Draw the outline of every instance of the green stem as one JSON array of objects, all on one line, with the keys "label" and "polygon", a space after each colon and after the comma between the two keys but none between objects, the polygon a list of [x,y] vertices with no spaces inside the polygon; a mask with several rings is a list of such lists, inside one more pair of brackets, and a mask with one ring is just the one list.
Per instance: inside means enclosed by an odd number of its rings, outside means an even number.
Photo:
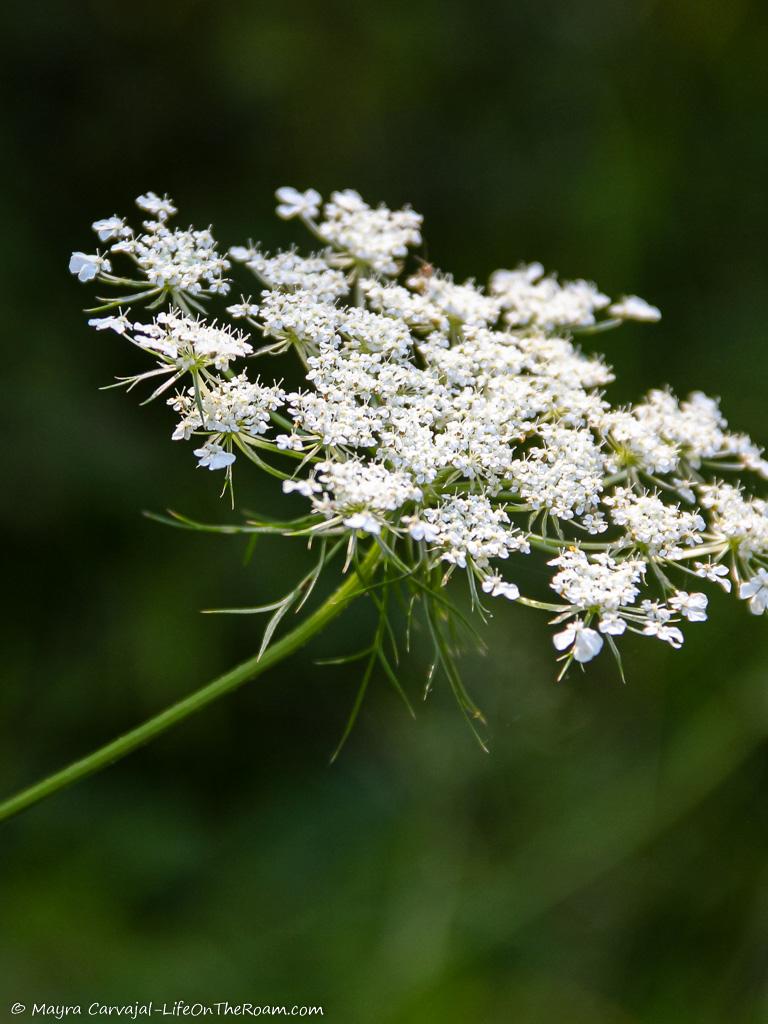
[{"label": "green stem", "polygon": [[323,604],[294,629],[268,648],[261,657],[253,656],[190,695],[88,755],[0,803],[0,821],[11,817],[51,795],[115,762],[204,707],[266,671],[298,650],[335,618],[357,597],[364,593],[367,583],[381,556],[380,548],[375,544],[366,556],[357,572],[353,572]]}]

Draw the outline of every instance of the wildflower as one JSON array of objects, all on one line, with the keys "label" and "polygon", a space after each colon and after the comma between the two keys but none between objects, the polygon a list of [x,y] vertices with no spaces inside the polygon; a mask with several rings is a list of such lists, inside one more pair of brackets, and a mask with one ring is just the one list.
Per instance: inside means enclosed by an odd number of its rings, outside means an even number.
[{"label": "wildflower", "polygon": [[309,219],[313,219],[317,216],[322,198],[318,192],[311,188],[302,193],[290,186],[284,186],[277,189],[275,194],[279,202],[276,213],[283,219],[290,219],[297,216]]},{"label": "wildflower", "polygon": [[373,535],[377,535],[381,533],[381,524],[372,514],[365,512],[357,512],[352,515],[347,517],[342,520],[344,526],[352,530],[361,530]]},{"label": "wildflower", "polygon": [[110,261],[97,254],[86,254],[82,252],[73,252],[69,264],[69,272],[77,276],[80,281],[84,283],[92,280],[103,271],[110,272],[111,268]]},{"label": "wildflower", "polygon": [[315,494],[321,492],[322,488],[314,481],[310,480],[299,479],[297,480],[284,480],[282,484],[283,493],[288,494],[296,492],[307,498],[311,498]]},{"label": "wildflower", "polygon": [[751,614],[760,615],[768,608],[768,571],[763,568],[759,568],[754,576],[742,583],[739,588],[739,598],[749,601],[749,607]]},{"label": "wildflower", "polygon": [[92,228],[97,234],[100,241],[104,242],[116,238],[128,237],[132,234],[132,230],[125,225],[125,218],[114,216],[93,222]]},{"label": "wildflower", "polygon": [[706,621],[708,599],[706,595],[700,592],[690,593],[678,591],[668,599],[669,606],[691,622],[701,622]]},{"label": "wildflower", "polygon": [[684,636],[678,627],[671,626],[664,622],[653,620],[646,623],[642,631],[644,635],[651,636],[668,643],[675,649],[679,649],[682,645],[684,641]]},{"label": "wildflower", "polygon": [[178,212],[172,201],[167,196],[161,197],[150,191],[137,197],[136,204],[141,210],[152,214],[161,222],[166,220]]},{"label": "wildflower", "polygon": [[131,323],[125,315],[120,314],[116,316],[112,315],[100,318],[92,318],[88,320],[88,325],[95,328],[98,331],[111,330],[118,334],[123,335],[132,327]]},{"label": "wildflower", "polygon": [[231,362],[252,353],[253,349],[243,333],[225,326],[219,327],[184,315],[175,310],[159,314],[151,324],[136,324],[131,339],[137,346],[155,355],[161,362],[181,371],[211,367],[223,371],[228,370]]},{"label": "wildflower", "polygon": [[501,307],[498,299],[487,296],[470,281],[460,285],[455,284],[451,276],[430,272],[429,274],[419,273],[408,279],[408,286],[423,296],[431,306],[439,309],[449,322],[474,325],[485,325],[493,323],[498,319]]},{"label": "wildflower", "polygon": [[341,462],[326,461],[319,465],[314,478],[321,488],[321,496],[313,499],[314,506],[331,520],[340,518],[351,529],[365,529],[369,532],[379,532],[379,519],[372,517],[373,513],[381,514],[394,511],[411,501],[418,501],[422,496],[420,489],[414,485],[408,475],[390,470],[376,463],[370,464],[354,459]]},{"label": "wildflower", "polygon": [[581,620],[575,620],[564,629],[553,636],[553,644],[558,651],[565,651],[571,647],[573,657],[577,662],[585,663],[590,661],[599,654],[603,646],[603,639],[597,631],[585,626]]},{"label": "wildflower", "polygon": [[140,270],[151,284],[159,288],[167,288],[195,295],[216,293],[225,295],[229,289],[229,283],[225,275],[230,266],[229,261],[218,254],[212,234],[209,230],[179,229],[170,230],[162,221],[143,233],[117,243],[111,249],[132,257]]},{"label": "wildflower", "polygon": [[616,612],[609,612],[601,616],[598,624],[598,628],[601,633],[613,636],[621,635],[627,630],[627,622]]},{"label": "wildflower", "polygon": [[768,556],[768,506],[764,500],[746,496],[740,487],[727,484],[704,484],[699,487],[701,505],[710,512],[709,529],[713,542],[720,545],[721,555],[733,550],[743,559],[748,561],[754,557],[762,558]]},{"label": "wildflower", "polygon": [[[221,252],[210,229],[171,227],[176,208],[168,197],[146,192],[136,203],[150,218],[137,233],[117,214],[92,224],[109,255],[74,253],[69,269],[82,280],[131,289],[88,321],[97,330],[119,333],[156,363],[122,384],[152,383],[155,397],[178,385],[168,404],[177,415],[173,439],[193,442],[199,466],[231,474],[237,453],[280,479],[283,493],[304,499],[306,509],[285,531],[347,544],[350,563],[360,545],[373,544],[420,598],[439,607],[429,620],[431,634],[444,618],[440,586],[466,571],[472,591],[551,610],[561,627],[553,642],[566,661],[589,662],[607,644],[614,654],[625,632],[654,637],[679,649],[683,626],[707,619],[707,594],[684,589],[691,575],[730,592],[729,565],[740,575],[739,595],[756,615],[768,609],[768,503],[740,486],[707,476],[711,467],[746,471],[768,480],[768,461],[750,437],[731,431],[716,400],[697,391],[682,399],[657,388],[633,405],[613,408],[602,390],[615,378],[609,364],[574,344],[572,333],[631,319],[656,321],[658,309],[632,294],[614,302],[589,280],[562,281],[536,263],[495,272],[486,286],[471,279],[462,282],[425,263],[405,269],[412,248],[421,244],[421,216],[409,208],[372,207],[354,190],[335,191],[325,204],[317,191],[282,187],[277,192],[279,217],[304,219],[320,246],[305,254],[293,248],[269,253],[250,242]],[[539,553],[552,569],[550,602],[528,598],[499,572],[499,565]],[[201,301],[229,291],[232,262],[256,276],[259,294],[227,305],[227,316],[253,333],[205,317]],[[245,359],[297,355],[301,375],[288,386],[247,373]],[[157,312],[152,320],[109,311],[145,298]],[[131,263],[137,278],[110,278],[112,257]],[[437,638],[439,661],[448,648]]]},{"label": "wildflower", "polygon": [[694,562],[694,570],[696,575],[709,581],[720,585],[726,593],[730,593],[731,589],[731,583],[728,578],[729,572],[727,566],[715,563],[710,563]]},{"label": "wildflower", "polygon": [[270,424],[270,413],[283,406],[286,394],[278,387],[261,385],[259,381],[250,382],[244,373],[227,380],[222,380],[204,389],[193,387],[169,400],[169,404],[182,416],[173,434],[173,439],[188,439],[194,434],[203,431],[216,435],[237,434],[247,439],[264,436]]},{"label": "wildflower", "polygon": [[513,270],[496,270],[490,279],[490,290],[504,312],[504,320],[511,327],[522,327],[536,325],[549,330],[564,326],[585,327],[595,324],[596,318],[595,314],[609,306],[610,299],[589,282],[581,280],[560,284],[554,276],[544,277],[544,268],[540,263],[536,263]]},{"label": "wildflower", "polygon": [[240,303],[237,303],[227,307],[226,312],[234,319],[241,319],[249,317],[253,318],[257,316],[259,311],[258,305],[245,300]]},{"label": "wildflower", "polygon": [[322,222],[318,225],[319,234],[354,262],[365,264],[377,272],[389,276],[397,273],[399,269],[398,261],[407,255],[408,247],[421,244],[421,216],[408,208],[392,211],[382,205],[374,209],[364,202],[358,193],[352,190],[331,193],[331,200],[324,205]]},{"label": "wildflower", "polygon": [[626,488],[617,488],[613,494],[603,499],[604,503],[610,507],[612,520],[626,530],[628,542],[650,554],[665,558],[673,558],[681,555],[685,546],[694,546],[703,542],[701,534],[706,525],[702,515],[681,510],[675,505],[667,505],[656,495],[647,493],[637,494]]},{"label": "wildflower", "polygon": [[543,423],[539,428],[543,443],[532,447],[523,458],[515,460],[510,464],[510,475],[516,482],[522,495],[536,508],[548,508],[554,516],[564,519],[571,519],[586,512],[593,512],[599,503],[604,474],[602,454],[591,432],[586,430],[570,429],[557,424]]},{"label": "wildflower", "polygon": [[406,527],[411,538],[417,541],[424,541],[428,543],[433,543],[437,540],[439,535],[437,529],[432,525],[417,517],[404,517],[401,521],[402,525]]},{"label": "wildflower", "polygon": [[257,255],[257,250],[253,245],[249,244],[248,246],[233,246],[229,248],[228,253],[232,260],[239,263],[246,263]]},{"label": "wildflower", "polygon": [[493,597],[502,596],[509,600],[515,600],[519,598],[520,594],[519,588],[513,583],[503,580],[502,577],[496,574],[491,574],[482,583],[482,591]]},{"label": "wildflower", "polygon": [[[606,553],[600,553],[591,560],[582,549],[572,548],[564,551],[548,563],[560,568],[549,584],[572,608],[583,611],[600,612],[607,624],[614,623],[613,615],[634,604],[640,592],[640,586],[646,572],[646,561],[636,557],[618,561]],[[612,632],[607,626],[602,632]]]},{"label": "wildflower", "polygon": [[198,466],[202,468],[207,468],[213,471],[229,467],[234,462],[236,458],[234,454],[224,449],[220,444],[210,441],[199,448],[194,450],[194,455],[199,459]]},{"label": "wildflower", "polygon": [[320,254],[303,257],[292,251],[278,253],[273,256],[267,256],[252,250],[244,264],[269,288],[303,292],[320,302],[332,303],[349,291],[349,283],[345,274],[329,265],[327,254]]},{"label": "wildflower", "polygon": [[503,509],[493,507],[488,498],[480,495],[473,495],[469,497],[453,497],[437,507],[424,509],[422,515],[431,524],[437,535],[435,542],[442,551],[441,559],[465,569],[469,560],[479,568],[486,568],[492,558],[507,558],[510,552],[527,550],[528,544],[521,532],[512,527],[508,516]]},{"label": "wildflower", "polygon": [[659,309],[638,296],[630,295],[623,297],[620,301],[612,304],[608,307],[608,313],[612,316],[626,320],[634,320],[644,322],[658,322],[661,318],[661,313]]}]

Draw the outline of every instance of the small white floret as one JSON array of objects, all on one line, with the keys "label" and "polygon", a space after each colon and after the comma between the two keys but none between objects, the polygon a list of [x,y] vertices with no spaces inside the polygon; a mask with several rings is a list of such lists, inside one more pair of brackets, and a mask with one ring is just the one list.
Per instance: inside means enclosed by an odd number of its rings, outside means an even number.
[{"label": "small white floret", "polygon": [[727,594],[731,592],[731,582],[729,578],[729,570],[727,566],[719,563],[709,563],[695,562],[694,567],[696,575],[707,580],[719,584]]},{"label": "small white floret", "polygon": [[317,216],[322,198],[316,190],[311,188],[302,193],[290,186],[284,186],[277,189],[275,195],[279,202],[276,213],[279,217],[287,220],[295,217],[312,218]]},{"label": "small white floret", "polygon": [[437,541],[438,537],[438,531],[433,525],[426,521],[415,517],[404,517],[403,524],[408,526],[408,531],[413,540],[433,543]]},{"label": "small white floret", "polygon": [[643,627],[643,634],[647,636],[651,636],[668,643],[675,649],[679,649],[682,645],[684,641],[684,637],[681,631],[676,627],[667,625],[666,623],[659,621],[650,621]]},{"label": "small white floret", "polygon": [[102,270],[109,272],[111,268],[110,262],[97,254],[88,254],[81,252],[73,252],[70,259],[69,266],[70,273],[76,275],[81,282],[87,282],[94,279]]},{"label": "small white floret", "polygon": [[126,227],[124,218],[115,216],[94,221],[91,228],[97,233],[99,240],[103,242],[114,238],[117,239],[128,237],[132,234],[131,228]]},{"label": "small white floret", "polygon": [[240,319],[248,317],[255,317],[259,311],[258,305],[246,301],[241,302],[227,307],[227,313],[234,319]]},{"label": "small white floret", "polygon": [[226,468],[234,463],[236,456],[232,453],[227,451],[220,445],[214,442],[208,442],[200,448],[193,451],[193,453],[198,459],[198,468],[207,468],[212,471]]},{"label": "small white floret", "polygon": [[694,622],[706,621],[708,599],[706,595],[700,592],[692,593],[681,591],[673,595],[669,600],[668,605],[689,621]]},{"label": "small white floret", "polygon": [[765,612],[768,607],[768,572],[761,567],[752,578],[742,583],[739,588],[739,598],[749,601],[749,609],[752,614],[759,615]]},{"label": "small white floret", "polygon": [[131,328],[131,323],[126,316],[121,314],[117,316],[112,315],[100,318],[92,318],[88,320],[88,325],[95,328],[97,331],[112,330],[121,335],[125,334],[127,330]]},{"label": "small white floret", "polygon": [[500,575],[490,575],[482,582],[482,591],[493,597],[502,596],[509,600],[515,600],[519,598],[520,594],[519,589],[516,584],[506,581]]},{"label": "small white floret", "polygon": [[613,316],[625,320],[633,320],[643,322],[658,322],[661,318],[661,311],[657,308],[638,296],[630,295],[623,297],[620,301],[609,306],[608,313]]},{"label": "small white floret", "polygon": [[230,257],[237,262],[246,262],[254,258],[258,251],[253,246],[233,246],[227,251]]},{"label": "small white floret", "polygon": [[603,645],[603,639],[597,631],[585,626],[581,620],[577,620],[553,637],[553,644],[558,651],[564,651],[572,647],[573,656],[575,660],[581,663],[589,662],[600,653]]},{"label": "small white floret", "polygon": [[609,612],[602,617],[598,624],[598,628],[601,633],[613,636],[622,635],[626,630],[626,621],[614,612]]},{"label": "small white floret", "polygon": [[348,528],[354,530],[361,530],[373,535],[379,535],[381,531],[381,525],[373,516],[365,512],[359,512],[343,520],[343,525]]},{"label": "small white floret", "polygon": [[321,490],[320,486],[312,480],[304,480],[299,479],[295,480],[284,480],[282,484],[282,489],[284,494],[298,493],[307,498],[311,498],[315,493],[319,493]]},{"label": "small white floret", "polygon": [[142,210],[150,213],[157,217],[159,222],[163,222],[178,212],[172,201],[167,195],[161,198],[155,193],[150,191],[137,197],[136,201],[136,205]]}]

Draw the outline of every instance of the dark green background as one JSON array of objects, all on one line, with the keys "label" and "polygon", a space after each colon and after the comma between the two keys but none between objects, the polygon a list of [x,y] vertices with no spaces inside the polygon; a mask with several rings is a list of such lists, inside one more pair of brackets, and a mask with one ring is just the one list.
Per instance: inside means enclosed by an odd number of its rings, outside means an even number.
[{"label": "dark green background", "polygon": [[[202,606],[273,599],[304,563],[298,546],[264,541],[245,570],[240,542],[170,531],[140,518],[140,510],[173,507],[201,517],[226,516],[213,474],[197,473],[188,447],[170,444],[168,411],[96,388],[139,363],[118,338],[89,332],[79,312],[87,293],[65,271],[70,250],[92,246],[91,219],[130,210],[133,196],[149,188],[174,195],[184,223],[213,224],[225,245],[256,237],[273,246],[300,236],[272,219],[275,186],[356,187],[372,201],[409,202],[425,214],[430,259],[461,277],[536,258],[565,275],[593,277],[608,292],[636,291],[664,308],[659,327],[631,326],[600,339],[620,378],[609,394],[623,402],[658,384],[719,394],[733,425],[766,442],[768,170],[768,13],[764,4],[694,0],[484,3],[134,2],[6,3],[0,15],[4,108],[0,170],[4,356],[4,632],[0,708],[3,791],[9,792],[126,729],[255,649],[258,622],[199,617]],[[353,648],[368,620],[365,607],[289,663],[101,775],[0,828],[1,886],[0,1019],[13,1000],[71,1002],[195,999],[323,1004],[332,1022],[756,1022],[766,1020],[768,631],[734,602],[714,598],[710,624],[691,628],[683,652],[641,640],[625,645],[630,684],[623,688],[608,657],[556,687],[549,629],[536,613],[505,607],[489,629],[490,658],[466,657],[463,670],[489,719],[490,757],[480,753],[447,695],[438,691],[413,723],[384,683],[375,686],[342,759],[327,766],[355,689],[353,673],[314,666],[312,658]],[[274,491],[240,477],[242,504],[274,509]],[[416,692],[425,666],[418,654],[408,679]]]}]

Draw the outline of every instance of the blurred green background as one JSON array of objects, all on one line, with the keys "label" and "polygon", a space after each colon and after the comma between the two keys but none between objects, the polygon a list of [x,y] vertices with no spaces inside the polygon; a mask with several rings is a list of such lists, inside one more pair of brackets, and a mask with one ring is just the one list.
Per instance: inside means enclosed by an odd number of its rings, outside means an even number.
[{"label": "blurred green background", "polygon": [[[665,310],[659,327],[630,326],[597,340],[619,374],[610,396],[623,402],[660,383],[721,395],[732,425],[765,442],[768,264],[768,7],[745,0],[421,3],[96,2],[28,0],[0,12],[4,78],[0,173],[6,376],[3,515],[6,600],[0,697],[3,792],[9,792],[128,728],[254,650],[260,624],[247,619],[201,618],[201,607],[272,600],[305,563],[297,545],[262,543],[245,569],[241,542],[175,532],[142,519],[140,510],[172,507],[200,517],[227,517],[213,474],[195,473],[189,448],[170,444],[168,411],[97,388],[138,363],[115,336],[93,335],[79,312],[88,295],[66,272],[69,251],[90,247],[92,219],[129,210],[139,191],[167,191],[179,202],[182,223],[213,224],[225,245],[256,237],[271,247],[300,237],[272,217],[275,186],[356,187],[371,201],[410,202],[425,215],[429,258],[463,278],[536,258],[567,276],[593,277],[608,293],[638,292]],[[286,665],[116,766],[0,828],[0,1019],[12,1001],[221,1000],[324,1005],[326,1020],[389,1024],[419,1022],[758,1022],[768,1018],[768,828],[764,797],[768,765],[768,631],[735,603],[714,598],[709,626],[690,629],[684,652],[641,641],[628,645],[629,684],[623,688],[608,657],[554,686],[553,650],[543,616],[508,608],[489,627],[490,658],[465,657],[463,671],[489,720],[490,756],[479,751],[447,694],[438,690],[413,723],[383,681],[374,687],[340,762],[327,766],[355,692],[354,672],[315,666],[313,658],[354,648],[369,613],[363,606]],[[274,509],[276,494],[241,476],[239,498],[244,506]],[[409,681],[416,692],[426,664],[417,654]]]}]

